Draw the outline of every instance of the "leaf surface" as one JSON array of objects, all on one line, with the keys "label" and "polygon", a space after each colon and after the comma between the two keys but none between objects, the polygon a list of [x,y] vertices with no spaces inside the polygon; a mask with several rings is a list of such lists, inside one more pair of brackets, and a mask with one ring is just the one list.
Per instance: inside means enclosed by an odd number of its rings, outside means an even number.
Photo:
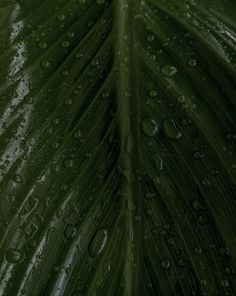
[{"label": "leaf surface", "polygon": [[13,296],[146,295],[175,296],[235,295],[236,285],[234,272],[236,261],[236,208],[235,195],[236,173],[236,113],[235,66],[236,46],[235,3],[231,0],[96,0],[28,0],[22,1],[2,0],[0,4],[0,81],[0,282],[0,295]]}]

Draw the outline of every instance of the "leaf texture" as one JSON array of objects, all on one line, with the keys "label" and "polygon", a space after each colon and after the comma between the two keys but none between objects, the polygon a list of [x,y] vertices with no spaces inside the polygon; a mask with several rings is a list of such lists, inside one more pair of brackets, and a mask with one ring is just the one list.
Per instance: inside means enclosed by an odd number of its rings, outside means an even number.
[{"label": "leaf texture", "polygon": [[74,0],[2,0],[0,4],[0,93],[0,296],[45,296],[118,295],[201,296],[236,295],[235,269],[236,261],[236,202],[235,198],[236,170],[236,99],[235,79],[236,46],[235,3],[231,0]]}]

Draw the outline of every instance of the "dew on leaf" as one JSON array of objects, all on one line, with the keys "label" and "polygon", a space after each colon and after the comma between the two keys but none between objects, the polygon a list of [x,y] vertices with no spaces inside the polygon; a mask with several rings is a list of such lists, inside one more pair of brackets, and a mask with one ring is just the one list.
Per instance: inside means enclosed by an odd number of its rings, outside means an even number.
[{"label": "dew on leaf", "polygon": [[72,168],[74,164],[74,161],[72,159],[68,159],[63,162],[65,168]]},{"label": "dew on leaf", "polygon": [[163,168],[163,162],[162,158],[161,158],[157,155],[155,155],[154,160],[155,166],[157,170],[162,170]]},{"label": "dew on leaf", "polygon": [[169,269],[171,267],[171,263],[169,259],[167,257],[165,260],[164,258],[161,262],[161,267],[164,269]]},{"label": "dew on leaf", "polygon": [[45,68],[49,68],[50,66],[50,62],[48,61],[42,61],[41,64],[42,67]]},{"label": "dew on leaf", "polygon": [[192,203],[192,208],[196,211],[197,211],[201,210],[201,205],[199,201],[200,200],[194,200]]},{"label": "dew on leaf", "polygon": [[158,93],[157,92],[155,89],[151,89],[149,92],[149,96],[152,97],[156,97]]},{"label": "dew on leaf", "polygon": [[149,42],[153,41],[155,37],[153,36],[155,35],[149,35],[147,38],[148,43]]},{"label": "dew on leaf", "polygon": [[158,131],[158,126],[155,120],[151,119],[146,119],[142,121],[142,130],[146,135],[151,137],[155,135]]},{"label": "dew on leaf", "polygon": [[42,42],[42,41],[38,43],[39,48],[42,49],[46,49],[48,45],[47,44],[46,42]]},{"label": "dew on leaf", "polygon": [[95,234],[92,239],[89,245],[89,253],[91,257],[95,257],[99,255],[104,249],[107,242],[108,234],[106,229],[99,229]]},{"label": "dew on leaf", "polygon": [[161,71],[164,76],[169,77],[170,77],[177,73],[177,71],[176,67],[175,67],[171,65],[164,65],[163,67],[162,65]]},{"label": "dew on leaf", "polygon": [[182,137],[182,133],[177,127],[174,120],[170,120],[166,119],[163,122],[163,130],[166,136],[171,139],[173,140],[177,140]]},{"label": "dew on leaf", "polygon": [[191,59],[188,61],[188,65],[191,67],[195,67],[197,65],[197,61],[195,59]]},{"label": "dew on leaf", "polygon": [[19,249],[10,248],[6,251],[5,256],[5,258],[7,262],[17,264],[15,263],[19,263],[23,258],[22,259],[23,254],[22,256],[22,251]]},{"label": "dew on leaf", "polygon": [[67,41],[63,41],[62,43],[62,47],[65,48],[66,48],[70,46],[70,43]]},{"label": "dew on leaf", "polygon": [[229,285],[229,284],[228,280],[224,279],[225,280],[221,280],[221,286],[224,287],[228,287]]},{"label": "dew on leaf", "polygon": [[99,5],[101,5],[105,3],[105,0],[96,0],[96,3]]},{"label": "dew on leaf", "polygon": [[51,165],[51,171],[55,173],[59,172],[60,168],[59,165],[54,163],[54,164]]},{"label": "dew on leaf", "polygon": [[68,106],[72,105],[73,103],[72,99],[65,99],[64,104]]},{"label": "dew on leaf", "polygon": [[57,20],[59,21],[63,21],[65,19],[65,15],[63,14],[61,14],[57,16]]},{"label": "dew on leaf", "polygon": [[13,181],[15,181],[17,183],[22,183],[22,177],[18,174],[17,174],[13,176]]},{"label": "dew on leaf", "polygon": [[156,194],[155,192],[151,192],[149,191],[145,193],[145,198],[147,199],[151,199],[155,198]]},{"label": "dew on leaf", "polygon": [[128,199],[127,202],[127,209],[131,211],[135,211],[135,206],[132,200]]},{"label": "dew on leaf", "polygon": [[204,153],[201,151],[195,151],[193,154],[194,159],[198,160],[203,158],[204,157]]},{"label": "dew on leaf", "polygon": [[64,232],[65,237],[67,240],[71,240],[75,237],[76,233],[76,229],[74,225],[70,224],[69,223],[66,227],[65,231]]}]

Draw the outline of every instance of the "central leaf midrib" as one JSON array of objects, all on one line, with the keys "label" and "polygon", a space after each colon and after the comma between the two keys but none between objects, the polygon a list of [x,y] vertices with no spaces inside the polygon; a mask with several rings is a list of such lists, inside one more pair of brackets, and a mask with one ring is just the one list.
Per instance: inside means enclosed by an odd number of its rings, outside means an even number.
[{"label": "central leaf midrib", "polygon": [[132,260],[134,228],[134,210],[136,202],[135,197],[134,176],[135,172],[134,168],[137,156],[135,143],[136,139],[136,131],[137,127],[136,122],[137,114],[136,105],[136,77],[134,69],[135,65],[136,65],[134,51],[134,21],[135,11],[134,1],[128,0],[119,0],[116,9],[116,20],[115,24],[116,28],[116,36],[117,40],[116,45],[116,64],[118,72],[117,95],[117,116],[119,124],[121,155],[121,169],[124,176],[123,186],[125,197],[125,203],[124,207],[126,220],[125,247],[124,278],[124,295],[133,295],[134,275],[132,264],[133,264]]}]

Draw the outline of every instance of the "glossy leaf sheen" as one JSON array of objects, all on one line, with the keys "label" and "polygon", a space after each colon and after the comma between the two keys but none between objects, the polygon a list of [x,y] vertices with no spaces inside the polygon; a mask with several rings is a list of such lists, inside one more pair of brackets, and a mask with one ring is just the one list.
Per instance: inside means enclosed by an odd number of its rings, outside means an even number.
[{"label": "glossy leaf sheen", "polygon": [[12,296],[123,295],[195,296],[235,295],[236,223],[236,118],[235,63],[236,49],[235,0],[23,0],[1,0],[0,5],[0,80],[0,295]]}]

